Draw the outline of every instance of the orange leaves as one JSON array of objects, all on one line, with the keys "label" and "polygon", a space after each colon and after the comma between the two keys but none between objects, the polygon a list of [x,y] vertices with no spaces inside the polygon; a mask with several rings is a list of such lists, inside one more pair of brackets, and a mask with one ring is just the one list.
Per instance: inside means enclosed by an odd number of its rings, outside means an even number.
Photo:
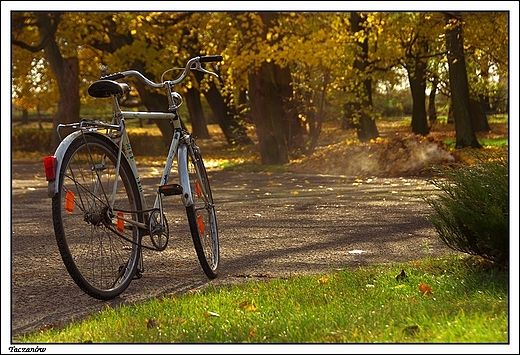
[{"label": "orange leaves", "polygon": [[[402,269],[400,274],[398,274],[395,278],[399,285],[398,285],[394,287],[395,289],[404,288],[405,286],[402,281],[408,281],[408,276],[405,271],[406,270]],[[419,284],[418,289],[423,295],[430,296],[432,295],[432,287],[428,285],[423,281]]]},{"label": "orange leaves", "polygon": [[423,295],[432,295],[432,287],[428,285],[427,285],[423,282],[422,281],[418,288],[421,293],[423,293]]}]

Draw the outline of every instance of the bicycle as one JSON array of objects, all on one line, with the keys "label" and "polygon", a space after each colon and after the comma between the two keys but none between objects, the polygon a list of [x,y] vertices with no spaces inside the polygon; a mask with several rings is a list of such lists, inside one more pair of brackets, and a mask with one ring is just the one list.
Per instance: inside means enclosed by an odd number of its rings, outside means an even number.
[{"label": "bicycle", "polygon": [[[89,95],[99,98],[110,98],[113,112],[111,122],[83,119],[79,122],[58,125],[58,133],[67,126],[72,132],[61,141],[53,156],[45,157],[44,164],[49,196],[52,200],[52,211],[54,231],[61,257],[69,274],[80,289],[90,296],[102,300],[115,298],[127,289],[132,280],[141,278],[144,269],[142,252],[144,248],[161,251],[167,247],[169,236],[169,227],[163,208],[163,200],[165,196],[179,195],[185,208],[192,239],[200,265],[209,279],[217,278],[220,254],[216,213],[209,181],[200,150],[194,139],[181,122],[178,109],[182,103],[182,96],[174,90],[175,86],[187,77],[191,70],[195,70],[218,77],[216,73],[204,69],[201,63],[222,61],[222,56],[197,56],[188,60],[184,68],[170,68],[162,74],[160,83],[154,83],[137,70],[130,70],[104,76],[90,85],[88,91]],[[158,185],[153,206],[148,207],[124,120],[131,118],[166,119],[173,125],[173,134],[162,176]],[[129,85],[115,81],[132,75],[151,87],[164,89],[168,103],[168,112],[153,112],[121,111],[120,101],[130,90]],[[178,183],[167,182],[177,156]],[[166,74],[175,69],[184,70],[175,80],[164,80]],[[149,236],[151,241],[143,242],[145,236]]]}]

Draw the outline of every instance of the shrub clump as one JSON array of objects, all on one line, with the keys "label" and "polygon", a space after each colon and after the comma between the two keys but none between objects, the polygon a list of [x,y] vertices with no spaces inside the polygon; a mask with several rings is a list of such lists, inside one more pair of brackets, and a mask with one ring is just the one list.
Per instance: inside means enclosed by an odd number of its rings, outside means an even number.
[{"label": "shrub clump", "polygon": [[12,129],[11,143],[13,151],[38,152],[46,152],[49,150],[52,132],[52,129],[44,129],[36,127],[25,127],[16,127]]},{"label": "shrub clump", "polygon": [[473,255],[477,255],[496,263],[501,266],[508,267],[509,253],[509,221],[508,164],[506,159],[497,158],[493,159],[477,159],[473,165],[463,165],[439,168],[440,177],[429,180],[443,193],[439,196],[433,196],[424,198],[436,212],[427,217],[433,224],[442,241],[452,249]]}]

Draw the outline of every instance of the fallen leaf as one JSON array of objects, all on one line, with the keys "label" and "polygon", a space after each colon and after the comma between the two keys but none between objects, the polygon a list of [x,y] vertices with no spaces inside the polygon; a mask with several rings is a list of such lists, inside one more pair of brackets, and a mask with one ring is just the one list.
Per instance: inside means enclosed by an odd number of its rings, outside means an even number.
[{"label": "fallen leaf", "polygon": [[319,279],[318,278],[318,283],[321,284],[326,284],[328,281],[328,279],[324,277],[323,277]]},{"label": "fallen leaf", "polygon": [[250,301],[244,301],[239,304],[239,306],[240,308],[246,310],[251,310],[251,308],[255,308],[256,310],[256,306]]},{"label": "fallen leaf", "polygon": [[205,317],[219,317],[221,316],[217,313],[208,311],[205,311],[204,314]]},{"label": "fallen leaf", "polygon": [[238,306],[241,308],[245,310],[246,311],[256,311],[258,309],[256,305],[249,301],[244,301]]},{"label": "fallen leaf", "polygon": [[423,282],[422,281],[418,288],[420,292],[424,294],[425,295],[431,295],[432,293],[432,287],[427,285]]}]

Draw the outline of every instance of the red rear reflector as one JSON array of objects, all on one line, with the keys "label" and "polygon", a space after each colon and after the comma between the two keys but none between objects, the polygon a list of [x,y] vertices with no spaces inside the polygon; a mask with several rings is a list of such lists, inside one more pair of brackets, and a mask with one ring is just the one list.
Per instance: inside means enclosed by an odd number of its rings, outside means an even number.
[{"label": "red rear reflector", "polygon": [[55,156],[48,156],[44,158],[44,164],[46,179],[47,181],[51,181],[55,180],[56,176],[56,170],[57,160]]}]

